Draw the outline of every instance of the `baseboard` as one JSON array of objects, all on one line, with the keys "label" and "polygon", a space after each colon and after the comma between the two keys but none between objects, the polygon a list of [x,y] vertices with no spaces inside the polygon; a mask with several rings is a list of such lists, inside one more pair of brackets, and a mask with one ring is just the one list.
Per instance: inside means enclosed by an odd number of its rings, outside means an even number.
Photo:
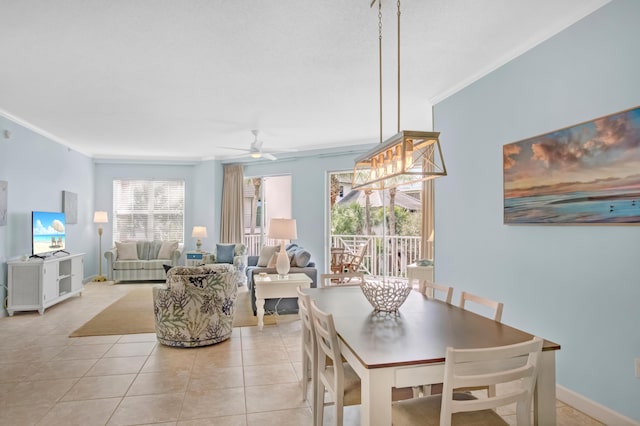
[{"label": "baseboard", "polygon": [[640,426],[640,422],[634,420],[621,414],[616,412],[605,406],[587,398],[586,397],[560,385],[556,385],[556,395],[557,399],[570,406],[586,414],[607,425],[626,426]]}]

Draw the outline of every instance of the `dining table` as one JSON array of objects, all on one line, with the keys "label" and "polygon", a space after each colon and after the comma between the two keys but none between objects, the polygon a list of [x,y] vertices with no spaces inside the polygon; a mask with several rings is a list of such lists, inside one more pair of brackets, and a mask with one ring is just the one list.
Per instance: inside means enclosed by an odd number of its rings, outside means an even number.
[{"label": "dining table", "polygon": [[[501,346],[518,343],[532,339],[534,335],[436,299],[430,299],[418,291],[412,290],[397,312],[376,312],[364,295],[360,287],[313,288],[304,289],[320,310],[332,314],[337,334],[340,340],[342,355],[361,379],[361,426],[392,425],[392,389],[442,383],[444,378],[444,367],[446,348],[477,348]],[[556,424],[556,403],[555,354],[561,345],[544,339],[542,355],[539,360],[536,387],[533,398],[534,424],[547,426]]]}]

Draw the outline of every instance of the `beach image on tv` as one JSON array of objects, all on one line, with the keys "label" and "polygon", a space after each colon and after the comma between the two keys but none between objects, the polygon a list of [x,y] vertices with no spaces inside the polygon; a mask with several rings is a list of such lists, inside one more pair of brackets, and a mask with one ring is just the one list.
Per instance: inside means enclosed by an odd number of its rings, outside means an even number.
[{"label": "beach image on tv", "polygon": [[640,223],[640,107],[638,107],[536,137],[503,146],[504,202],[504,223],[511,224],[525,223],[552,224],[595,224]]},{"label": "beach image on tv", "polygon": [[48,212],[33,212],[33,254],[37,254],[51,252],[64,249],[66,241],[65,228],[65,217],[64,213]]}]

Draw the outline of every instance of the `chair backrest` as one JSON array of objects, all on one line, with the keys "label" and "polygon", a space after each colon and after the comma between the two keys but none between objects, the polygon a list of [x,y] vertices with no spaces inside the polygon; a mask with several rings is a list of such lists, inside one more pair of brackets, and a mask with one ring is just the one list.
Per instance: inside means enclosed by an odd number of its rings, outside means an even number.
[{"label": "chair backrest", "polygon": [[[440,425],[451,425],[452,413],[486,410],[516,403],[517,425],[530,425],[531,408],[533,393],[536,381],[538,364],[543,342],[542,338],[534,337],[531,341],[506,346],[475,349],[461,349],[447,348],[440,417]],[[454,400],[454,389],[459,388],[496,385],[502,383],[509,383],[509,387],[499,394],[485,399],[476,399]]]},{"label": "chair backrest", "polygon": [[436,291],[444,293],[446,303],[451,304],[453,293],[453,287],[449,286],[445,286],[427,281],[424,286],[424,294],[429,298],[436,298]]},{"label": "chair backrest", "polygon": [[321,274],[320,279],[320,286],[323,287],[339,286],[352,285],[361,285],[364,280],[364,272],[345,272],[343,273],[339,273]]},{"label": "chair backrest", "polygon": [[484,306],[494,310],[493,320],[500,322],[501,320],[503,309],[503,303],[494,301],[489,299],[485,298],[463,291],[460,298],[459,307],[464,309],[467,301],[470,301]]},{"label": "chair backrest", "polygon": [[[310,304],[311,308],[311,316],[313,323],[313,327],[315,334],[318,352],[316,360],[319,375],[319,379],[323,381],[329,392],[334,396],[343,391],[344,387],[344,372],[339,342],[334,323],[332,314],[321,311],[317,306],[313,299]],[[330,374],[326,374],[328,370],[332,370]]]},{"label": "chair backrest", "polygon": [[366,253],[368,245],[366,244],[361,244],[358,249],[358,250],[355,254],[351,254],[344,256],[346,257],[345,262],[345,270],[350,272],[354,272],[358,271]]},{"label": "chair backrest", "polygon": [[298,300],[298,313],[303,325],[302,334],[302,346],[303,354],[309,357],[312,365],[316,364],[317,350],[316,340],[314,335],[312,315],[310,308],[311,299],[309,295],[302,292],[300,287],[297,288]]}]

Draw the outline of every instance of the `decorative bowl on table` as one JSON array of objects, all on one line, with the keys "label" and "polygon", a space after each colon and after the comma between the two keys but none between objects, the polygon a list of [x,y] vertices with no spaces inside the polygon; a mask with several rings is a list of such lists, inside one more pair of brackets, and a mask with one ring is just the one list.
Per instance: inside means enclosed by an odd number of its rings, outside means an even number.
[{"label": "decorative bowl on table", "polygon": [[375,311],[390,312],[397,312],[399,308],[406,300],[412,289],[407,282],[401,281],[387,281],[381,280],[377,281],[371,280],[366,280],[361,284],[361,288],[365,296],[372,306]]}]

